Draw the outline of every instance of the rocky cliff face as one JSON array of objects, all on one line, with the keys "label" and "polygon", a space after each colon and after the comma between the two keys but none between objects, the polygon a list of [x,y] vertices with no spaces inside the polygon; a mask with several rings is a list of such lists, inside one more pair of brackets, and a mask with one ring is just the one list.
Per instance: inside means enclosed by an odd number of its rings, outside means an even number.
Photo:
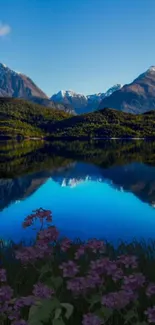
[{"label": "rocky cliff face", "polygon": [[48,96],[38,87],[35,84],[30,78],[20,73],[18,73],[12,70],[1,63],[0,64],[0,92],[5,95],[7,95],[10,97],[14,97],[28,99],[32,97],[36,97],[48,99]]},{"label": "rocky cliff face", "polygon": [[126,112],[128,112],[137,114],[146,112],[155,109],[155,67],[153,66],[143,73],[130,84],[125,85],[119,90],[115,92],[110,96],[103,99],[99,105],[99,109],[104,109],[102,108],[109,107],[113,108]]},{"label": "rocky cliff face", "polygon": [[57,104],[52,101],[48,97],[31,79],[25,75],[20,73],[18,73],[12,70],[6,66],[4,64],[0,63],[0,97],[5,97],[22,98],[26,100],[31,101],[38,104],[49,107],[54,108],[59,110],[63,110],[70,113],[74,113],[74,110],[66,105],[61,104]]}]

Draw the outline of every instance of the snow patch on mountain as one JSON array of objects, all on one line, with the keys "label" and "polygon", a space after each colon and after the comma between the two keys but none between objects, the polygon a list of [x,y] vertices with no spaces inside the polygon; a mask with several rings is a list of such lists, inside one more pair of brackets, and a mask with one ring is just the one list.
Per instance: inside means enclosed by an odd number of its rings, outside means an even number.
[{"label": "snow patch on mountain", "polygon": [[155,66],[151,66],[147,71],[148,72],[155,72]]},{"label": "snow patch on mountain", "polygon": [[7,73],[5,72],[9,73],[8,72],[13,75],[20,75],[21,73],[11,69],[9,67],[2,63],[0,63],[0,73],[1,75]]},{"label": "snow patch on mountain", "polygon": [[75,92],[72,90],[61,90],[56,94],[54,94],[51,98],[52,101],[59,103],[68,104],[72,106],[75,110],[77,114],[89,112],[93,111],[97,109],[100,103],[104,98],[109,96],[114,92],[122,88],[122,85],[120,84],[116,84],[105,92],[106,93],[101,93],[93,94],[85,96],[84,94],[80,94]]}]

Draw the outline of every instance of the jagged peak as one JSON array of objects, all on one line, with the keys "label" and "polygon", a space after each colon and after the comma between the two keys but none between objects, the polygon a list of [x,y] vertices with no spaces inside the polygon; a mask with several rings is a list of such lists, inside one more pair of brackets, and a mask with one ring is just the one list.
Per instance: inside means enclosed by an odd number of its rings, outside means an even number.
[{"label": "jagged peak", "polygon": [[150,66],[150,68],[146,71],[149,72],[155,72],[155,66]]},{"label": "jagged peak", "polygon": [[78,93],[74,92],[76,91],[70,90],[61,90],[57,93],[55,94],[50,98],[55,97],[87,97],[85,95]]},{"label": "jagged peak", "polygon": [[2,67],[2,68],[15,74],[21,75],[21,73],[17,71],[11,69],[5,64],[1,62],[0,63],[0,67]]}]

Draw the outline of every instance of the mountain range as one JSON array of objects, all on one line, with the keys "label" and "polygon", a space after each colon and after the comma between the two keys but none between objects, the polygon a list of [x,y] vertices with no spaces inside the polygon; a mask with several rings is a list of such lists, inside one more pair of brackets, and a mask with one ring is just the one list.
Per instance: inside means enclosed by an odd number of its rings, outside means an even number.
[{"label": "mountain range", "polygon": [[105,92],[85,96],[70,90],[60,91],[49,98],[29,77],[24,74],[15,71],[0,63],[0,97],[11,98],[18,98],[33,102],[33,103],[48,107],[51,109],[64,111],[68,113],[76,115],[93,112],[97,110],[104,109],[108,107],[129,113],[138,114],[147,112],[151,110],[155,110],[155,66],[152,66],[129,84],[122,85],[120,84],[116,84]]},{"label": "mountain range", "polygon": [[132,83],[124,85],[121,89],[111,94],[111,96],[104,98],[101,102],[99,106],[99,109],[106,108],[104,107],[109,107],[120,110],[126,112],[137,114],[146,112],[155,109],[155,66],[152,66],[146,71],[137,77]]},{"label": "mountain range", "polygon": [[76,114],[80,114],[89,112],[94,111],[97,109],[98,109],[99,105],[104,98],[108,97],[114,92],[122,88],[122,85],[120,84],[116,84],[105,92],[106,93],[100,93],[84,96],[86,95],[80,94],[79,94],[71,90],[66,91],[62,90],[52,96],[51,98],[54,102],[59,103],[66,104],[75,109]]},{"label": "mountain range", "polygon": [[74,110],[67,106],[60,103],[55,103],[51,100],[48,97],[30,78],[23,74],[15,71],[9,68],[5,65],[1,63],[0,64],[0,97],[22,98],[23,99],[54,109],[63,110],[70,113],[74,113]]},{"label": "mountain range", "polygon": [[121,88],[122,86],[118,84],[112,87],[105,93],[100,93],[86,96],[72,91],[60,91],[54,95],[49,98],[30,78],[23,74],[15,71],[11,69],[4,64],[0,63],[0,97],[22,98],[44,106],[56,109],[61,110],[74,114],[74,113],[79,114],[93,111],[97,109],[99,105],[103,98],[109,96],[115,91]]}]

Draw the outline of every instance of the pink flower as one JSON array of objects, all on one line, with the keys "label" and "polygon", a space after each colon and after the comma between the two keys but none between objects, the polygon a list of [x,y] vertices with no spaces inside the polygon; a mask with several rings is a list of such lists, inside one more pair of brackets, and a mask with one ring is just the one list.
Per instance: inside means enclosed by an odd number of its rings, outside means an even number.
[{"label": "pink flower", "polygon": [[130,268],[134,269],[138,267],[137,257],[132,255],[122,255],[118,257],[117,262],[119,264],[123,265],[127,268],[132,267]]},{"label": "pink flower", "polygon": [[41,208],[36,210],[32,213],[32,214],[26,217],[23,223],[23,227],[26,228],[32,225],[33,225],[34,221],[36,221],[38,218],[42,224],[44,219],[45,221],[49,222],[52,222],[52,214],[50,210],[45,210]]},{"label": "pink flower", "polygon": [[149,308],[145,311],[145,315],[147,315],[148,319],[149,324],[150,323],[154,323],[155,321],[155,306],[151,307],[153,308]]},{"label": "pink flower", "polygon": [[77,250],[75,254],[75,259],[78,260],[81,256],[85,254],[85,246],[83,245],[84,246],[81,245]]},{"label": "pink flower", "polygon": [[64,238],[61,243],[61,250],[65,252],[71,247],[72,241],[67,238]]},{"label": "pink flower", "polygon": [[33,293],[35,297],[44,298],[51,298],[51,296],[54,292],[54,290],[50,288],[46,285],[45,285],[42,283],[38,282],[38,283],[34,285]]},{"label": "pink flower", "polygon": [[53,226],[46,229],[42,230],[38,233],[38,238],[37,242],[40,243],[51,243],[57,240],[58,239],[59,233],[56,227]]},{"label": "pink flower", "polygon": [[103,296],[102,300],[102,304],[107,307],[109,308],[116,309],[122,309],[126,307],[135,297],[134,298],[134,293],[131,291],[132,290],[128,291],[121,290],[117,292],[113,292],[106,294],[108,295]]},{"label": "pink flower", "polygon": [[63,270],[63,277],[74,277],[79,271],[79,267],[74,261],[70,260],[70,261],[62,263],[59,268]]},{"label": "pink flower", "polygon": [[146,290],[146,294],[148,297],[152,297],[150,296],[155,295],[155,283],[150,283],[147,288]]},{"label": "pink flower", "polygon": [[106,248],[105,243],[102,241],[94,239],[90,240],[89,240],[86,245],[86,247],[90,249],[95,253],[98,251],[101,251],[102,253],[105,252]]},{"label": "pink flower", "polygon": [[0,302],[1,302],[9,301],[12,297],[13,295],[13,291],[11,287],[7,285],[5,286],[0,287]]},{"label": "pink flower", "polygon": [[103,323],[98,316],[95,315],[91,313],[89,313],[84,315],[83,316],[82,325],[99,325],[103,324]]},{"label": "pink flower", "polygon": [[99,275],[95,274],[89,274],[85,277],[76,277],[67,281],[67,289],[71,291],[72,291],[73,295],[76,295],[83,294],[90,290],[91,289],[95,289],[93,288],[99,287],[103,284],[104,280],[99,277]]},{"label": "pink flower", "polygon": [[7,281],[6,274],[6,270],[4,269],[0,269],[0,282],[3,283],[1,282],[6,282]]},{"label": "pink flower", "polygon": [[26,218],[25,219],[22,225],[23,225],[23,228],[26,228],[32,225],[33,223],[33,216],[31,215]]},{"label": "pink flower", "polygon": [[35,246],[25,247],[22,248],[17,251],[16,252],[16,259],[22,260],[20,261],[25,264],[29,263],[34,262],[37,260],[42,259],[52,254],[52,247],[49,247],[47,244],[43,243],[37,242]]},{"label": "pink flower", "polygon": [[136,290],[144,285],[145,281],[145,278],[143,274],[141,273],[136,273],[128,276],[124,276],[122,288],[124,290]]},{"label": "pink flower", "polygon": [[101,275],[107,272],[107,270],[111,262],[109,258],[105,257],[105,258],[98,259],[94,261],[91,261],[90,266],[90,271],[92,271],[96,272],[96,273]]},{"label": "pink flower", "polygon": [[36,303],[34,302],[36,301],[34,296],[27,296],[25,297],[21,297],[17,299],[16,300],[14,304],[14,308],[15,310],[19,310],[23,307],[26,306],[30,306]]},{"label": "pink flower", "polygon": [[78,295],[83,293],[86,292],[86,281],[84,277],[78,277],[74,278],[70,280],[67,281],[67,289],[71,291],[74,295]]}]

